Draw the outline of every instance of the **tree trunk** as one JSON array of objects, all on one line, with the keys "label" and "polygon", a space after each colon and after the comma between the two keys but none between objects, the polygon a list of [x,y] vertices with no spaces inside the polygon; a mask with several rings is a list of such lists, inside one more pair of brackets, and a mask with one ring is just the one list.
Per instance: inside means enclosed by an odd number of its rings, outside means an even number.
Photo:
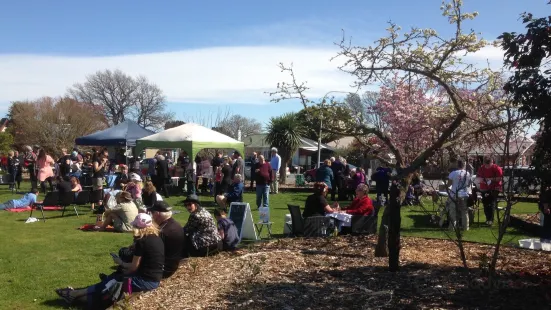
[{"label": "tree trunk", "polygon": [[378,241],[375,250],[375,257],[388,257],[387,244],[389,224],[389,206],[386,206],[383,212],[383,215],[381,219],[381,222],[378,234]]},{"label": "tree trunk", "polygon": [[389,215],[388,247],[389,253],[389,271],[393,272],[398,271],[399,267],[400,245],[401,207],[401,201],[400,188],[394,181],[390,189],[390,202],[388,207],[389,209],[388,215]]},{"label": "tree trunk", "polygon": [[286,177],[287,161],[282,158],[281,162],[281,166],[279,172],[280,176],[279,183],[282,184],[286,184]]}]

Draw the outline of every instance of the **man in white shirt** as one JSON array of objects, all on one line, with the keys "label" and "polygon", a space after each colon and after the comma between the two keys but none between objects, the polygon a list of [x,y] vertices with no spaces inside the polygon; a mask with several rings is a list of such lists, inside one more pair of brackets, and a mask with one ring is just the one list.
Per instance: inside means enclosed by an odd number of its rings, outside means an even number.
[{"label": "man in white shirt", "polygon": [[273,147],[271,150],[271,157],[270,164],[272,168],[273,172],[274,177],[275,176],[273,181],[270,185],[272,194],[276,194],[278,193],[279,183],[278,185],[279,177],[279,171],[281,167],[281,158],[279,154],[278,156],[278,152],[277,148]]},{"label": "man in white shirt", "polygon": [[457,226],[457,219],[456,215],[458,211],[459,213],[461,221],[461,227],[464,231],[469,229],[469,222],[467,202],[471,189],[472,184],[471,175],[465,169],[465,163],[459,159],[457,162],[457,170],[451,172],[448,177],[448,187],[451,183],[451,189],[449,192],[449,219],[450,221],[449,228],[452,229]]}]

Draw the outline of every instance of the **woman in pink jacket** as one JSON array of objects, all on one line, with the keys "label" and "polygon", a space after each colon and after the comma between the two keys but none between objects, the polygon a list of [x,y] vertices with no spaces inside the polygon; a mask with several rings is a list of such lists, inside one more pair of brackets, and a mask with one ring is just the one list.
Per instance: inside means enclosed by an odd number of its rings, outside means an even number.
[{"label": "woman in pink jacket", "polygon": [[42,189],[42,193],[46,193],[46,186],[45,182],[47,181],[50,187],[50,191],[52,191],[52,179],[54,175],[52,167],[55,163],[51,156],[46,154],[45,150],[41,149],[37,158],[37,178],[40,183],[41,189]]}]

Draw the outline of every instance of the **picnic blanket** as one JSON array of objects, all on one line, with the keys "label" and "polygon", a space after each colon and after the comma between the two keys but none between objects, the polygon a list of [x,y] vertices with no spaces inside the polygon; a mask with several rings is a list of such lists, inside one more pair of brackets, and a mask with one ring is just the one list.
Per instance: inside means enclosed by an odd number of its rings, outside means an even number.
[{"label": "picnic blanket", "polygon": [[[93,224],[86,224],[78,228],[79,230],[84,231],[95,231],[94,228],[97,225]],[[114,227],[109,225],[110,226],[107,226],[105,231],[108,232],[115,232],[115,231]]]},{"label": "picnic blanket", "polygon": [[[32,208],[29,205],[28,207],[22,208],[15,208],[5,209],[6,211],[11,212],[22,212],[31,211]],[[63,207],[57,206],[45,206],[42,208],[46,211],[61,210],[63,210]],[[38,208],[37,210],[39,210]]]}]

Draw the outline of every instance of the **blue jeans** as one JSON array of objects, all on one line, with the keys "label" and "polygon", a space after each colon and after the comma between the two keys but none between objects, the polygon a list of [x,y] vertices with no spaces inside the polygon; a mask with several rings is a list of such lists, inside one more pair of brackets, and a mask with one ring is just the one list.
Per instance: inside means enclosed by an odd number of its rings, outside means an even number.
[{"label": "blue jeans", "polygon": [[256,204],[258,208],[262,205],[264,207],[268,207],[269,205],[269,198],[270,186],[266,184],[265,185],[261,185],[257,184],[256,189]]},{"label": "blue jeans", "polygon": [[137,292],[154,290],[159,287],[160,282],[150,281],[144,279],[139,276],[131,275],[123,276],[120,274],[113,273],[100,282],[87,288],[87,302],[89,306],[93,305],[93,296],[95,292],[98,292],[104,289],[107,283],[114,279],[118,281],[124,278],[131,278],[131,282],[132,292]]}]

